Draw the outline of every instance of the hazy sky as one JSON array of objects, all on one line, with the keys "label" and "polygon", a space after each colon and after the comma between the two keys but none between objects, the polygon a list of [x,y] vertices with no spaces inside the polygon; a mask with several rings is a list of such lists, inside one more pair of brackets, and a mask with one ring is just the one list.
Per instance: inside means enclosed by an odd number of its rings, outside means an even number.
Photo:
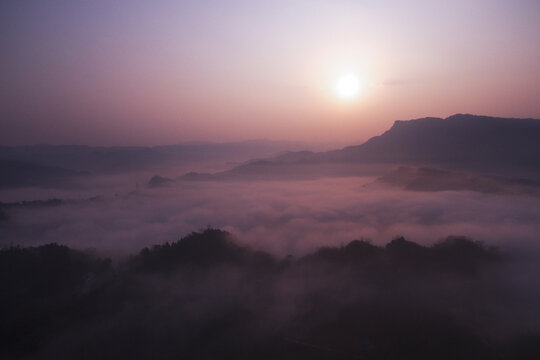
[{"label": "hazy sky", "polygon": [[[431,116],[445,117],[458,112],[517,117],[540,117],[540,0],[520,0],[318,1],[270,0],[188,1],[92,0],[20,0],[0,2],[0,144],[11,145],[43,143],[64,144],[163,144],[191,140],[227,141],[260,138],[317,141],[359,142],[388,128],[394,120]],[[337,97],[333,88],[342,74],[355,74],[363,90],[350,100]]]}]

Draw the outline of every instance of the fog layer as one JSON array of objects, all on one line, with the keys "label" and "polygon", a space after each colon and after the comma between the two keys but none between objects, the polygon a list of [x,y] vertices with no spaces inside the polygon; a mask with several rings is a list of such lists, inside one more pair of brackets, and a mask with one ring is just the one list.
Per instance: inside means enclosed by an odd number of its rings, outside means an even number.
[{"label": "fog layer", "polygon": [[[374,178],[357,177],[296,181],[282,181],[176,182],[164,187],[150,188],[141,185],[138,190],[132,190],[132,178],[126,178],[124,190],[102,196],[97,188],[76,198],[73,192],[63,192],[63,201],[55,206],[19,206],[3,207],[6,219],[0,222],[1,245],[13,244],[33,245],[57,242],[79,249],[92,248],[111,254],[125,254],[146,245],[175,240],[186,234],[209,225],[225,229],[250,246],[279,255],[302,254],[324,245],[340,245],[353,239],[366,238],[377,244],[382,244],[397,236],[404,236],[419,243],[426,244],[450,235],[463,235],[491,244],[514,248],[526,244],[535,250],[540,230],[540,202],[535,198],[517,195],[502,195],[463,191],[442,191],[432,192],[410,191],[374,186]],[[40,195],[37,189],[33,195]],[[56,195],[47,191],[46,195]]]}]

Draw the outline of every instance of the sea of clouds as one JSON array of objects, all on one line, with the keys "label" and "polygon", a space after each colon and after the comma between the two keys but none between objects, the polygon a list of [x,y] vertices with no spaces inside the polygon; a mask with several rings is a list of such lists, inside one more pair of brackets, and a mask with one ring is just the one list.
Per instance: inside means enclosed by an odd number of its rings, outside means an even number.
[{"label": "sea of clouds", "polygon": [[[354,239],[367,239],[378,245],[383,245],[399,235],[421,244],[430,244],[452,235],[464,235],[491,245],[501,246],[507,249],[518,249],[524,245],[531,251],[538,249],[540,229],[540,202],[536,197],[486,194],[468,191],[418,192],[372,185],[375,178],[355,177],[294,181],[254,181],[198,182],[178,181],[169,186],[158,188],[149,188],[141,185],[135,191],[131,179],[125,179],[126,186],[121,190],[118,177],[106,192],[104,186],[86,189],[83,196],[79,192],[58,190],[57,192],[33,190],[32,197],[62,197],[65,201],[62,205],[38,207],[29,206],[10,208],[6,211],[9,218],[0,225],[1,245],[35,245],[54,242],[80,249],[94,248],[99,252],[115,255],[129,254],[145,246],[174,241],[190,232],[211,226],[229,231],[243,244],[281,256],[289,254],[300,255],[322,246],[345,244]],[[91,194],[100,196],[90,201]]]}]

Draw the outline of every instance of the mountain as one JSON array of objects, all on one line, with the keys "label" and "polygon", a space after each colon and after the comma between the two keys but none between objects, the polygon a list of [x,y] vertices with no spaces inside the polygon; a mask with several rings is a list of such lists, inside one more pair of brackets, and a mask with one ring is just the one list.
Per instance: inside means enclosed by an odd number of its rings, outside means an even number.
[{"label": "mountain", "polygon": [[[520,176],[540,173],[540,120],[526,119],[502,118],[465,114],[457,114],[444,119],[431,117],[405,121],[396,121],[390,129],[381,135],[373,137],[363,144],[326,152],[290,152],[274,158],[250,161],[229,171],[215,174],[214,178],[260,177],[265,174],[274,178],[288,175],[307,177],[345,175],[365,175],[384,168],[384,165],[394,165],[398,164],[442,166],[470,170],[503,173],[519,172]],[[201,179],[208,180],[208,174],[199,174]],[[188,179],[198,179],[191,173]]]},{"label": "mountain", "polygon": [[171,179],[156,175],[151,178],[148,183],[147,186],[151,188],[156,188],[166,186],[172,182],[173,180]]},{"label": "mountain", "polygon": [[436,168],[400,166],[399,168],[384,175],[378,178],[373,185],[384,184],[402,188],[406,190],[417,191],[445,191],[449,190],[460,191],[472,191],[493,194],[519,194],[529,196],[540,196],[540,181],[513,177],[511,178],[498,175],[479,174],[477,173]]},{"label": "mountain", "polygon": [[194,142],[171,145],[147,147],[141,146],[115,146],[111,147],[75,145],[46,145],[24,146],[0,146],[0,159],[30,163],[46,166],[60,167],[95,173],[111,173],[180,167],[224,168],[244,162],[250,159],[274,156],[288,150],[298,151],[310,146],[305,144],[285,141],[256,140],[239,142],[223,143],[214,143]]},{"label": "mountain", "polygon": [[26,187],[31,186],[52,186],[67,185],[72,180],[86,174],[86,173],[58,167],[48,166],[17,161],[4,160],[0,160],[0,188]]},{"label": "mountain", "polygon": [[349,147],[336,151],[327,153],[327,159],[337,161],[387,162],[396,163],[441,163],[468,166],[483,166],[487,165],[510,166],[540,169],[540,120],[527,119],[500,118],[465,114],[456,114],[445,119],[439,118],[425,118],[407,121],[396,121],[390,130],[381,135],[372,138],[362,145]]},{"label": "mountain", "polygon": [[28,247],[0,247],[0,281],[3,291],[0,297],[0,359],[147,359],[381,359],[476,359],[540,359],[537,294],[535,281],[525,281],[518,271],[531,270],[529,259],[524,267],[514,255],[463,237],[450,237],[426,247],[399,236],[383,247],[359,239],[340,246],[326,246],[299,257],[280,257],[242,245],[230,233],[212,228],[192,233],[173,242],[145,248],[127,259],[106,259],[92,251],[83,251],[56,244]]}]

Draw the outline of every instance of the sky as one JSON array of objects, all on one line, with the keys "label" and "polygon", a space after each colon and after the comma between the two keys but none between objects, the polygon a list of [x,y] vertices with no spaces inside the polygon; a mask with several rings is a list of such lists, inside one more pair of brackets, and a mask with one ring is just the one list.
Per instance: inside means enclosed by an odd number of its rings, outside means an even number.
[{"label": "sky", "polygon": [[[456,113],[469,113],[495,116],[540,118],[540,0],[490,0],[346,1],[294,0],[250,1],[95,0],[91,1],[21,0],[0,2],[0,145],[62,144],[115,145],[157,145],[199,140],[225,142],[259,138],[354,144],[385,131],[394,121],[429,116],[446,117]],[[344,96],[337,88],[343,78],[353,75],[356,82],[352,96]]]}]

